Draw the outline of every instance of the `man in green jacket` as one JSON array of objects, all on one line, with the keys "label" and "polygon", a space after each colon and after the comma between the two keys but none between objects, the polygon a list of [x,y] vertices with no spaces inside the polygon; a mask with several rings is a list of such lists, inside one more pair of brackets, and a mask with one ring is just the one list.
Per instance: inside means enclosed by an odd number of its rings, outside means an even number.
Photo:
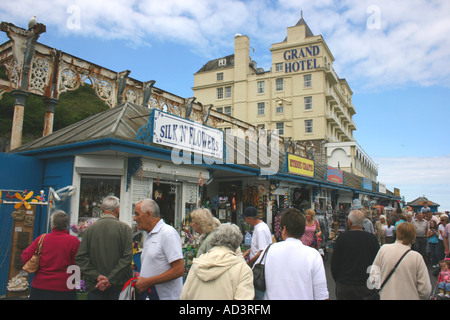
[{"label": "man in green jacket", "polygon": [[75,259],[76,263],[80,268],[86,283],[86,289],[89,293],[89,299],[98,300],[117,300],[124,285],[129,279],[133,277],[132,264],[133,251],[132,236],[132,229],[126,224],[118,219],[120,206],[119,199],[113,196],[108,196],[103,200],[102,205],[103,217],[90,226],[84,233],[78,252]]}]

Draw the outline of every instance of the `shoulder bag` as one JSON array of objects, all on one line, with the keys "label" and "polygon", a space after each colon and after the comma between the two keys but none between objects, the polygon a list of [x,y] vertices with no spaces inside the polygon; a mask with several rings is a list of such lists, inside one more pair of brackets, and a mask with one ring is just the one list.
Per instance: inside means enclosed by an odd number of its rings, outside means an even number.
[{"label": "shoulder bag", "polygon": [[31,258],[21,269],[29,273],[34,273],[39,269],[39,265],[40,257],[42,250],[43,240],[46,234],[44,234],[40,237],[37,248],[34,254]]},{"label": "shoulder bag", "polygon": [[393,274],[402,260],[411,250],[412,249],[410,249],[405,252],[396,264],[392,270],[386,278],[381,285],[379,289],[375,289],[371,290],[371,293],[363,298],[363,300],[380,300],[380,292],[384,286]]},{"label": "shoulder bag", "polygon": [[255,264],[252,270],[253,272],[253,281],[254,287],[256,290],[263,291],[263,293],[266,289],[265,276],[265,268],[264,264],[265,256],[268,250],[272,244],[270,244],[265,250],[261,259],[259,263]]}]

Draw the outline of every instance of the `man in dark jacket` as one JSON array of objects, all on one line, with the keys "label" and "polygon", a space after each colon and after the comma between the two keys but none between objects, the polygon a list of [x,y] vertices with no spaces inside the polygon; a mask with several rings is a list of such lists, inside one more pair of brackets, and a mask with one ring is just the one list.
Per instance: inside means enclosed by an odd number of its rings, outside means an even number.
[{"label": "man in dark jacket", "polygon": [[340,235],[337,239],[333,250],[331,264],[331,272],[336,284],[336,298],[339,300],[360,300],[370,292],[366,282],[369,276],[368,269],[372,264],[377,254],[380,247],[377,239],[375,235],[363,230],[363,226],[365,214],[357,209],[349,213],[348,220],[349,230]]},{"label": "man in dark jacket", "polygon": [[131,227],[118,219],[120,206],[119,199],[113,196],[108,196],[103,200],[102,205],[103,217],[87,228],[83,236],[75,261],[80,268],[83,276],[86,282],[86,290],[89,291],[89,299],[102,300],[117,300],[124,285],[129,279],[133,277],[132,265],[133,249]]}]

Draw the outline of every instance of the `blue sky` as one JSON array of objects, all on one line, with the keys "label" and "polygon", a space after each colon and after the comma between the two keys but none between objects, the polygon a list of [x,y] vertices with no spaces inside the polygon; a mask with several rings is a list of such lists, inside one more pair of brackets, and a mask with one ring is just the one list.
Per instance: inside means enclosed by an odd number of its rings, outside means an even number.
[{"label": "blue sky", "polygon": [[[303,16],[314,34],[323,36],[335,58],[334,68],[338,75],[348,81],[354,93],[353,100],[357,113],[354,118],[357,128],[355,139],[379,166],[379,181],[385,183],[389,189],[398,188],[408,202],[423,195],[440,204],[440,211],[450,210],[450,151],[448,137],[450,114],[450,36],[450,0],[345,0],[335,1],[281,0],[277,1],[259,0],[168,0],[164,1],[144,0],[89,0],[18,0],[0,4],[0,20],[26,28],[31,16],[36,15],[38,21],[47,25],[47,32],[40,37],[39,42],[116,71],[131,70],[130,77],[143,81],[156,80],[155,86],[183,97],[192,97],[193,76],[208,60],[232,54],[234,50],[234,37],[237,32],[250,37],[251,57],[264,69],[269,69],[271,61],[270,46],[286,38],[286,28],[295,25],[303,10]],[[0,33],[0,43],[7,41],[6,34]]]}]

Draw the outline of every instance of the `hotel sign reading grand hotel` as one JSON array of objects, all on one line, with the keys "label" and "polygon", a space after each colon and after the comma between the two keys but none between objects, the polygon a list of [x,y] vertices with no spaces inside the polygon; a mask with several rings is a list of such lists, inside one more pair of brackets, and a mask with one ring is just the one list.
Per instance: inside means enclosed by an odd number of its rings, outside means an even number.
[{"label": "hotel sign reading grand hotel", "polygon": [[312,45],[314,46],[309,46],[298,49],[294,49],[286,50],[283,56],[285,61],[285,72],[288,73],[309,70],[315,69],[320,67],[317,62],[316,58],[319,54],[320,50],[318,45]]}]

